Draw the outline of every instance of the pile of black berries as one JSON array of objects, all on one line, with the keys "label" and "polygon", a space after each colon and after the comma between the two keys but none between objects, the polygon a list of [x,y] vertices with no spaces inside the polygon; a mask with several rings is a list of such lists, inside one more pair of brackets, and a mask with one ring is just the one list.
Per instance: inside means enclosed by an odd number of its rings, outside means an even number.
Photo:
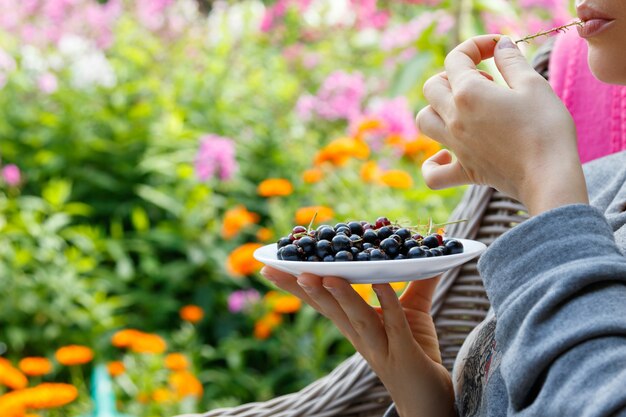
[{"label": "pile of black berries", "polygon": [[277,259],[288,261],[329,262],[395,260],[423,258],[463,253],[463,246],[460,241],[452,239],[444,239],[440,234],[432,234],[425,237],[406,228],[393,225],[386,217],[379,217],[374,224],[363,221],[354,221],[346,223],[337,223],[334,227],[329,225],[321,225],[315,230],[308,230],[303,226],[295,226],[288,237],[282,237],[277,243],[278,250]]}]

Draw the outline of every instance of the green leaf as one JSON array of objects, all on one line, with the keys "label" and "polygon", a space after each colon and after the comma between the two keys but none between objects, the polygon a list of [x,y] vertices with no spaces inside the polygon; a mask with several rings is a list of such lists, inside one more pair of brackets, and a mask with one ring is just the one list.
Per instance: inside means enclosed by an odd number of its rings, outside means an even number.
[{"label": "green leaf", "polygon": [[150,227],[150,222],[148,216],[146,212],[143,208],[139,206],[135,206],[132,210],[131,216],[131,220],[134,226],[137,231],[147,231]]},{"label": "green leaf", "polygon": [[42,197],[49,203],[53,206],[56,207],[62,206],[68,199],[71,193],[72,187],[71,182],[67,180],[57,179],[53,179],[45,186],[42,192]]},{"label": "green leaf", "polygon": [[415,86],[424,75],[424,74],[429,67],[433,58],[433,54],[429,52],[420,52],[397,71],[388,94],[389,96],[393,97],[405,94]]},{"label": "green leaf", "polygon": [[175,199],[155,188],[147,185],[138,185],[135,193],[145,200],[155,205],[168,211],[178,217],[181,215],[184,209],[183,205]]}]

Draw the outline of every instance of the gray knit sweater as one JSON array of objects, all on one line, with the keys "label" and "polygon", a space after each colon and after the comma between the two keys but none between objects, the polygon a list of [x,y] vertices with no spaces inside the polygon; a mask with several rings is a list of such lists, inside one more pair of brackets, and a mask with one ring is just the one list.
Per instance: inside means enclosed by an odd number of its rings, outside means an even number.
[{"label": "gray knit sweater", "polygon": [[[470,334],[457,358],[453,375],[458,416],[626,416],[626,256],[626,151],[585,164],[585,170],[591,205],[571,205],[555,209],[530,219],[506,233],[494,242],[480,259],[479,267],[492,308],[486,320]],[[392,409],[385,415],[390,417],[398,414]]]}]

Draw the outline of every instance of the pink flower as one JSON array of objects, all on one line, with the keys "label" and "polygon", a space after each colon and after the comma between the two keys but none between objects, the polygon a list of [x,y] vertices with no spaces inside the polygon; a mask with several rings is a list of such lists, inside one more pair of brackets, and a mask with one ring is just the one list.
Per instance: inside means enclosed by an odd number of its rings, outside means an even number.
[{"label": "pink flower", "polygon": [[414,118],[414,114],[410,107],[406,97],[396,97],[398,98],[383,100],[379,101],[367,115],[381,120],[388,135],[399,135],[407,139],[416,137],[418,133]]},{"label": "pink flower", "polygon": [[226,181],[232,178],[236,170],[237,166],[235,158],[235,145],[233,140],[212,134],[208,134],[200,138],[201,143],[195,161],[196,175],[200,180],[205,181],[218,176],[220,180]]},{"label": "pink flower", "polygon": [[237,313],[245,310],[249,308],[255,304],[260,300],[260,295],[258,291],[254,289],[249,289],[247,290],[238,290],[231,293],[228,298],[227,302],[229,311],[233,313]]},{"label": "pink flower", "polygon": [[361,114],[361,106],[366,94],[366,89],[365,80],[362,74],[357,72],[351,74],[341,71],[335,71],[325,79],[316,96],[305,95],[301,97],[296,106],[296,110],[300,116],[306,119],[312,115],[328,120],[339,120],[344,119],[349,120],[356,117]]},{"label": "pink flower", "polygon": [[37,82],[39,90],[46,94],[51,94],[58,89],[58,82],[56,77],[53,73],[47,72],[39,77]]},{"label": "pink flower", "polygon": [[4,180],[8,185],[12,186],[16,186],[20,183],[22,178],[20,169],[14,164],[10,164],[2,167],[2,176]]}]

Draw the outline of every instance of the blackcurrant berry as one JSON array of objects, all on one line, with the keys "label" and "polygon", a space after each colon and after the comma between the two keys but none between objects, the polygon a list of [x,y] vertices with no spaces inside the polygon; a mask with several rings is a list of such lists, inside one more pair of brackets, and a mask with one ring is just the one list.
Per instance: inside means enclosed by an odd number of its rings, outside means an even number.
[{"label": "blackcurrant berry", "polygon": [[332,227],[327,226],[323,228],[318,230],[317,238],[321,241],[322,240],[326,240],[331,241],[332,239],[336,234],[336,233]]},{"label": "blackcurrant berry", "polygon": [[279,239],[277,243],[277,246],[279,249],[292,243],[290,239],[286,237],[283,237]]},{"label": "blackcurrant berry", "polygon": [[306,233],[307,231],[307,229],[303,226],[295,226],[292,230],[292,234],[295,235],[301,233]]},{"label": "blackcurrant berry", "polygon": [[444,255],[449,255],[450,253],[450,248],[444,245],[441,245],[437,247],[442,253]]},{"label": "blackcurrant berry", "polygon": [[363,240],[365,243],[369,243],[373,245],[374,245],[378,244],[379,240],[378,234],[375,230],[371,229],[367,230],[365,230],[363,234]]},{"label": "blackcurrant berry", "polygon": [[363,226],[358,222],[354,221],[347,224],[352,234],[362,236],[364,232]]},{"label": "blackcurrant berry", "polygon": [[343,227],[347,227],[349,226],[345,223],[342,222],[338,223],[334,226],[334,228],[336,232],[338,228]]},{"label": "blackcurrant berry", "polygon": [[360,252],[359,248],[353,246],[353,247],[350,248],[350,250],[354,257],[356,257],[361,251]]},{"label": "blackcurrant berry", "polygon": [[389,237],[392,238],[397,241],[400,246],[403,242],[403,239],[398,235],[394,233]]},{"label": "blackcurrant berry", "polygon": [[281,249],[283,250],[282,254],[282,259],[286,261],[300,261],[302,258],[297,246],[292,244],[290,244]]},{"label": "blackcurrant berry", "polygon": [[332,255],[328,255],[323,258],[323,262],[334,262],[335,260],[334,256]]},{"label": "blackcurrant berry", "polygon": [[384,226],[377,230],[378,236],[378,237],[381,241],[389,237],[393,234],[393,231],[388,227]]},{"label": "blackcurrant berry", "polygon": [[443,252],[437,247],[438,248],[434,248],[430,249],[430,252],[435,256],[443,256]]},{"label": "blackcurrant berry", "polygon": [[362,246],[363,246],[363,250],[367,250],[368,249],[376,247],[373,244],[365,242]]},{"label": "blackcurrant berry", "polygon": [[353,259],[353,255],[351,252],[343,250],[336,253],[335,257],[335,261],[338,262],[343,262],[352,261]]},{"label": "blackcurrant berry", "polygon": [[406,259],[406,256],[401,253],[397,255],[394,259],[395,260],[399,260]]},{"label": "blackcurrant berry", "polygon": [[389,258],[388,257],[384,252],[379,249],[372,249],[370,253],[370,260],[375,261],[382,260],[386,260]]},{"label": "blackcurrant berry", "polygon": [[332,246],[330,241],[326,240],[321,240],[317,242],[316,247],[316,252],[317,256],[323,259],[328,255],[333,255],[333,251]]},{"label": "blackcurrant berry", "polygon": [[450,251],[449,255],[450,254],[455,254],[462,253],[464,249],[463,245],[460,241],[452,239],[446,242],[445,245]]},{"label": "blackcurrant berry", "polygon": [[367,252],[359,252],[356,257],[356,261],[369,261],[370,259],[370,254]]},{"label": "blackcurrant berry", "polygon": [[411,248],[420,246],[418,242],[415,240],[410,238],[406,240],[405,239],[403,246],[403,251],[405,254],[406,255]]},{"label": "blackcurrant berry", "polygon": [[386,253],[389,257],[394,258],[400,253],[400,244],[394,239],[390,237],[381,241],[380,248],[380,249]]},{"label": "blackcurrant berry", "polygon": [[311,255],[307,257],[306,261],[309,262],[320,262],[321,260],[318,256],[314,255]]},{"label": "blackcurrant berry", "polygon": [[407,253],[407,257],[410,259],[424,258],[428,256],[427,255],[425,251],[421,248],[416,246],[417,247],[412,247]]},{"label": "blackcurrant berry", "polygon": [[300,247],[305,255],[312,255],[315,253],[316,247],[316,241],[312,238],[309,236],[304,236],[297,241],[296,245]]},{"label": "blackcurrant berry", "polygon": [[391,223],[387,217],[378,217],[376,221],[376,229],[380,229],[381,227],[391,225]]},{"label": "blackcurrant berry", "polygon": [[403,241],[410,238],[411,237],[411,233],[408,229],[404,228],[399,228],[399,229],[395,231],[395,234],[401,237]]},{"label": "blackcurrant berry", "polygon": [[331,242],[333,248],[335,252],[345,251],[349,251],[352,243],[350,239],[346,236],[342,234],[338,234],[333,238]]},{"label": "blackcurrant berry", "polygon": [[346,235],[346,236],[350,236],[352,234],[350,228],[346,226],[343,226],[335,229],[337,233],[342,233]]},{"label": "blackcurrant berry", "polygon": [[439,246],[440,244],[438,239],[433,235],[427,236],[429,237],[424,238],[422,244],[429,247],[430,248],[435,248]]}]

